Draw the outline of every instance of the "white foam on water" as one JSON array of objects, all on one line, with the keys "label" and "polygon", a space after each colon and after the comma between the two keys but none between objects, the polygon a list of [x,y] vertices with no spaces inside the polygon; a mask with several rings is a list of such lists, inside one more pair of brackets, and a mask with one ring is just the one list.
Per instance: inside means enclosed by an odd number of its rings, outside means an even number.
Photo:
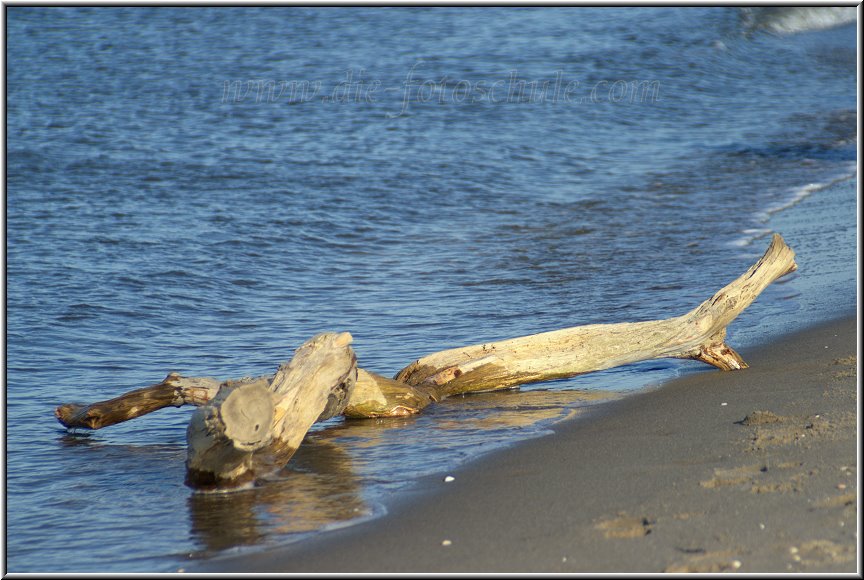
[{"label": "white foam on water", "polygon": [[745,22],[748,28],[756,28],[779,34],[788,34],[829,28],[855,22],[857,18],[857,7],[771,7],[769,8],[749,8],[745,13]]},{"label": "white foam on water", "polygon": [[[758,222],[767,223],[771,216],[777,213],[788,209],[796,205],[814,193],[828,188],[834,185],[857,177],[857,168],[856,164],[852,164],[840,175],[823,182],[814,182],[792,189],[786,199],[759,212],[755,216]],[[741,236],[729,242],[729,246],[739,248],[748,247],[757,240],[768,236],[772,233],[773,229],[760,227],[744,229],[740,232]]]},{"label": "white foam on water", "polygon": [[774,214],[787,209],[795,205],[814,193],[825,189],[838,183],[852,179],[857,176],[857,166],[851,165],[848,171],[844,171],[844,173],[826,182],[816,183],[811,183],[792,190],[792,194],[788,199],[765,210],[769,217]]},{"label": "white foam on water", "polygon": [[766,228],[751,228],[742,230],[742,236],[730,242],[729,245],[733,247],[741,248],[749,246],[756,240],[771,234],[771,230]]}]

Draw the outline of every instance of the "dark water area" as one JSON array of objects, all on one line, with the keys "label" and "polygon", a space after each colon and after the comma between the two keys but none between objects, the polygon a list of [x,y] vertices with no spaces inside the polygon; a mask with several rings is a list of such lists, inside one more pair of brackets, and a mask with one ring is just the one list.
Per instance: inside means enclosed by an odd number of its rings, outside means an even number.
[{"label": "dark water area", "polygon": [[546,426],[607,398],[625,395],[703,367],[688,361],[653,361],[508,392],[447,400],[416,417],[361,422],[336,419],[317,425],[284,473],[254,490],[215,496],[196,495],[183,485],[186,425],[192,409],[169,409],[101,431],[68,433],[52,417],[57,403],[102,400],[161,380],[168,372],[226,378],[270,373],[304,341],[323,330],[351,331],[361,367],[390,376],[417,357],[443,349],[589,323],[637,321],[683,314],[744,271],[765,251],[771,231],[780,231],[799,254],[800,271],[770,288],[730,327],[730,343],[741,348],[855,308],[857,145],[855,9],[623,8],[8,8],[7,17],[6,293],[6,564],[8,572],[175,571],[186,562],[284,542],[382,513],[383,499],[423,475],[440,471],[495,448],[543,433]]}]

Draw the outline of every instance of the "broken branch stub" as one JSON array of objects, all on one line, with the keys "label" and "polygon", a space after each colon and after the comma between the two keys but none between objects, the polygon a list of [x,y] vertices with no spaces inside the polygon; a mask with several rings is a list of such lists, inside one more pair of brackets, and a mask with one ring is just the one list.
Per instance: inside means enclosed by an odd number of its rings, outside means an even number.
[{"label": "broken branch stub", "polygon": [[197,409],[193,414],[187,429],[187,483],[194,487],[211,488],[245,483],[255,478],[254,452],[269,444],[273,438],[271,428],[274,406],[273,395],[264,380],[237,386],[223,385],[210,403]]},{"label": "broken branch stub", "polygon": [[431,389],[418,388],[362,369],[358,369],[358,378],[352,395],[343,414],[348,418],[371,418],[405,416],[418,413],[428,405],[439,400]]},{"label": "broken branch stub", "polygon": [[326,333],[317,335],[298,348],[290,362],[281,365],[273,377],[234,384],[230,382],[223,384],[212,401],[196,410],[187,429],[187,485],[197,489],[222,489],[240,486],[281,469],[291,458],[309,429],[323,414],[339,415],[343,412],[356,382],[356,357],[350,346],[353,337],[347,333]]}]

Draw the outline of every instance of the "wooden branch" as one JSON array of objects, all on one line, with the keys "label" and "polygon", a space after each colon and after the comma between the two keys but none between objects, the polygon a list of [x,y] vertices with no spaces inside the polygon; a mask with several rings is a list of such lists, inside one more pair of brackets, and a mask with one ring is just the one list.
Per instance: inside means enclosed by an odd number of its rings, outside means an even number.
[{"label": "wooden branch", "polygon": [[187,429],[187,485],[199,489],[224,489],[240,486],[280,469],[289,461],[313,423],[321,417],[339,415],[344,411],[357,378],[356,357],[350,346],[353,337],[347,333],[323,333],[311,339],[298,348],[290,362],[280,366],[273,378],[223,384],[212,401],[196,410]]},{"label": "wooden branch", "polygon": [[68,428],[78,428],[97,429],[138,417],[168,406],[178,407],[184,405],[202,405],[214,398],[220,387],[220,381],[206,377],[182,377],[176,373],[171,373],[160,383],[132,391],[116,398],[88,405],[73,403],[64,404],[57,407],[54,413],[59,422]]},{"label": "wooden branch", "polygon": [[745,273],[687,314],[665,320],[630,323],[586,325],[508,340],[452,349],[428,355],[407,366],[396,375],[395,379],[413,386],[434,389],[441,397],[459,393],[494,390],[532,382],[564,378],[644,360],[671,357],[697,359],[725,370],[746,368],[746,364],[736,352],[723,342],[726,326],[742,311],[774,280],[797,269],[793,252],[778,234],[774,234],[770,245],[763,257]]},{"label": "wooden branch", "polygon": [[[146,414],[166,406],[205,405],[194,414],[188,430],[189,448],[187,483],[197,488],[237,485],[283,466],[298,447],[312,423],[342,414],[350,418],[387,417],[418,413],[428,405],[451,395],[510,388],[525,383],[563,378],[644,360],[667,357],[696,359],[726,371],[748,367],[739,354],[725,343],[726,328],[772,281],[795,270],[794,253],[776,233],[766,252],[748,271],[688,313],[678,317],[645,322],[589,325],[437,352],[414,361],[390,379],[357,368],[349,333],[318,335],[299,348],[291,362],[281,366],[274,376],[220,383],[210,378],[187,378],[173,373],[160,383],[94,405],[66,404],[55,409],[55,416],[64,426],[96,429]],[[259,432],[269,412],[271,423],[267,431]]]},{"label": "wooden branch", "polygon": [[[98,429],[135,418],[169,406],[179,407],[185,405],[201,406],[211,402],[223,386],[234,387],[254,381],[272,382],[277,375],[262,376],[256,378],[230,379],[224,382],[208,377],[183,377],[176,373],[170,373],[162,382],[127,393],[116,398],[87,405],[76,403],[62,404],[55,409],[54,415],[65,428],[75,428]],[[322,421],[341,414],[348,404],[347,389],[332,392],[318,420]],[[312,341],[306,343],[298,352],[306,353],[311,347],[305,349]],[[350,340],[350,334],[344,333],[347,337],[340,340]]]}]

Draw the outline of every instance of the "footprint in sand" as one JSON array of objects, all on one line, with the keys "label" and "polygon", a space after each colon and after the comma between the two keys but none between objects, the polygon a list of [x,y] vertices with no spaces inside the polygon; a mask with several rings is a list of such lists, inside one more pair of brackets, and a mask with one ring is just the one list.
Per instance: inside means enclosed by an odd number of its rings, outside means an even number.
[{"label": "footprint in sand", "polygon": [[761,473],[767,471],[767,467],[759,464],[750,465],[732,468],[715,468],[713,479],[700,481],[700,486],[704,488],[715,488],[753,483],[755,477]]},{"label": "footprint in sand", "polygon": [[842,379],[856,376],[857,364],[857,359],[856,355],[851,355],[846,357],[835,359],[833,362],[834,365],[850,367],[833,373],[833,377],[836,379]]},{"label": "footprint in sand", "polygon": [[645,517],[633,517],[619,512],[618,517],[600,521],[594,527],[603,532],[606,538],[633,538],[642,537],[651,533],[654,521]]},{"label": "footprint in sand", "polygon": [[757,410],[750,413],[743,419],[735,423],[754,428],[749,440],[749,452],[762,451],[771,447],[803,443],[807,443],[814,437],[826,436],[835,430],[837,426],[820,415],[806,416],[782,416],[769,411]]},{"label": "footprint in sand", "polygon": [[795,561],[805,566],[823,566],[826,564],[834,564],[850,562],[855,559],[856,554],[854,545],[841,545],[829,540],[815,540],[804,543],[799,547],[794,547],[790,549],[790,553]]},{"label": "footprint in sand", "polygon": [[671,564],[663,571],[666,573],[706,573],[729,572],[738,570],[742,565],[741,561],[735,558],[735,552],[727,551],[715,551],[713,552],[707,552],[692,556],[685,560]]}]

